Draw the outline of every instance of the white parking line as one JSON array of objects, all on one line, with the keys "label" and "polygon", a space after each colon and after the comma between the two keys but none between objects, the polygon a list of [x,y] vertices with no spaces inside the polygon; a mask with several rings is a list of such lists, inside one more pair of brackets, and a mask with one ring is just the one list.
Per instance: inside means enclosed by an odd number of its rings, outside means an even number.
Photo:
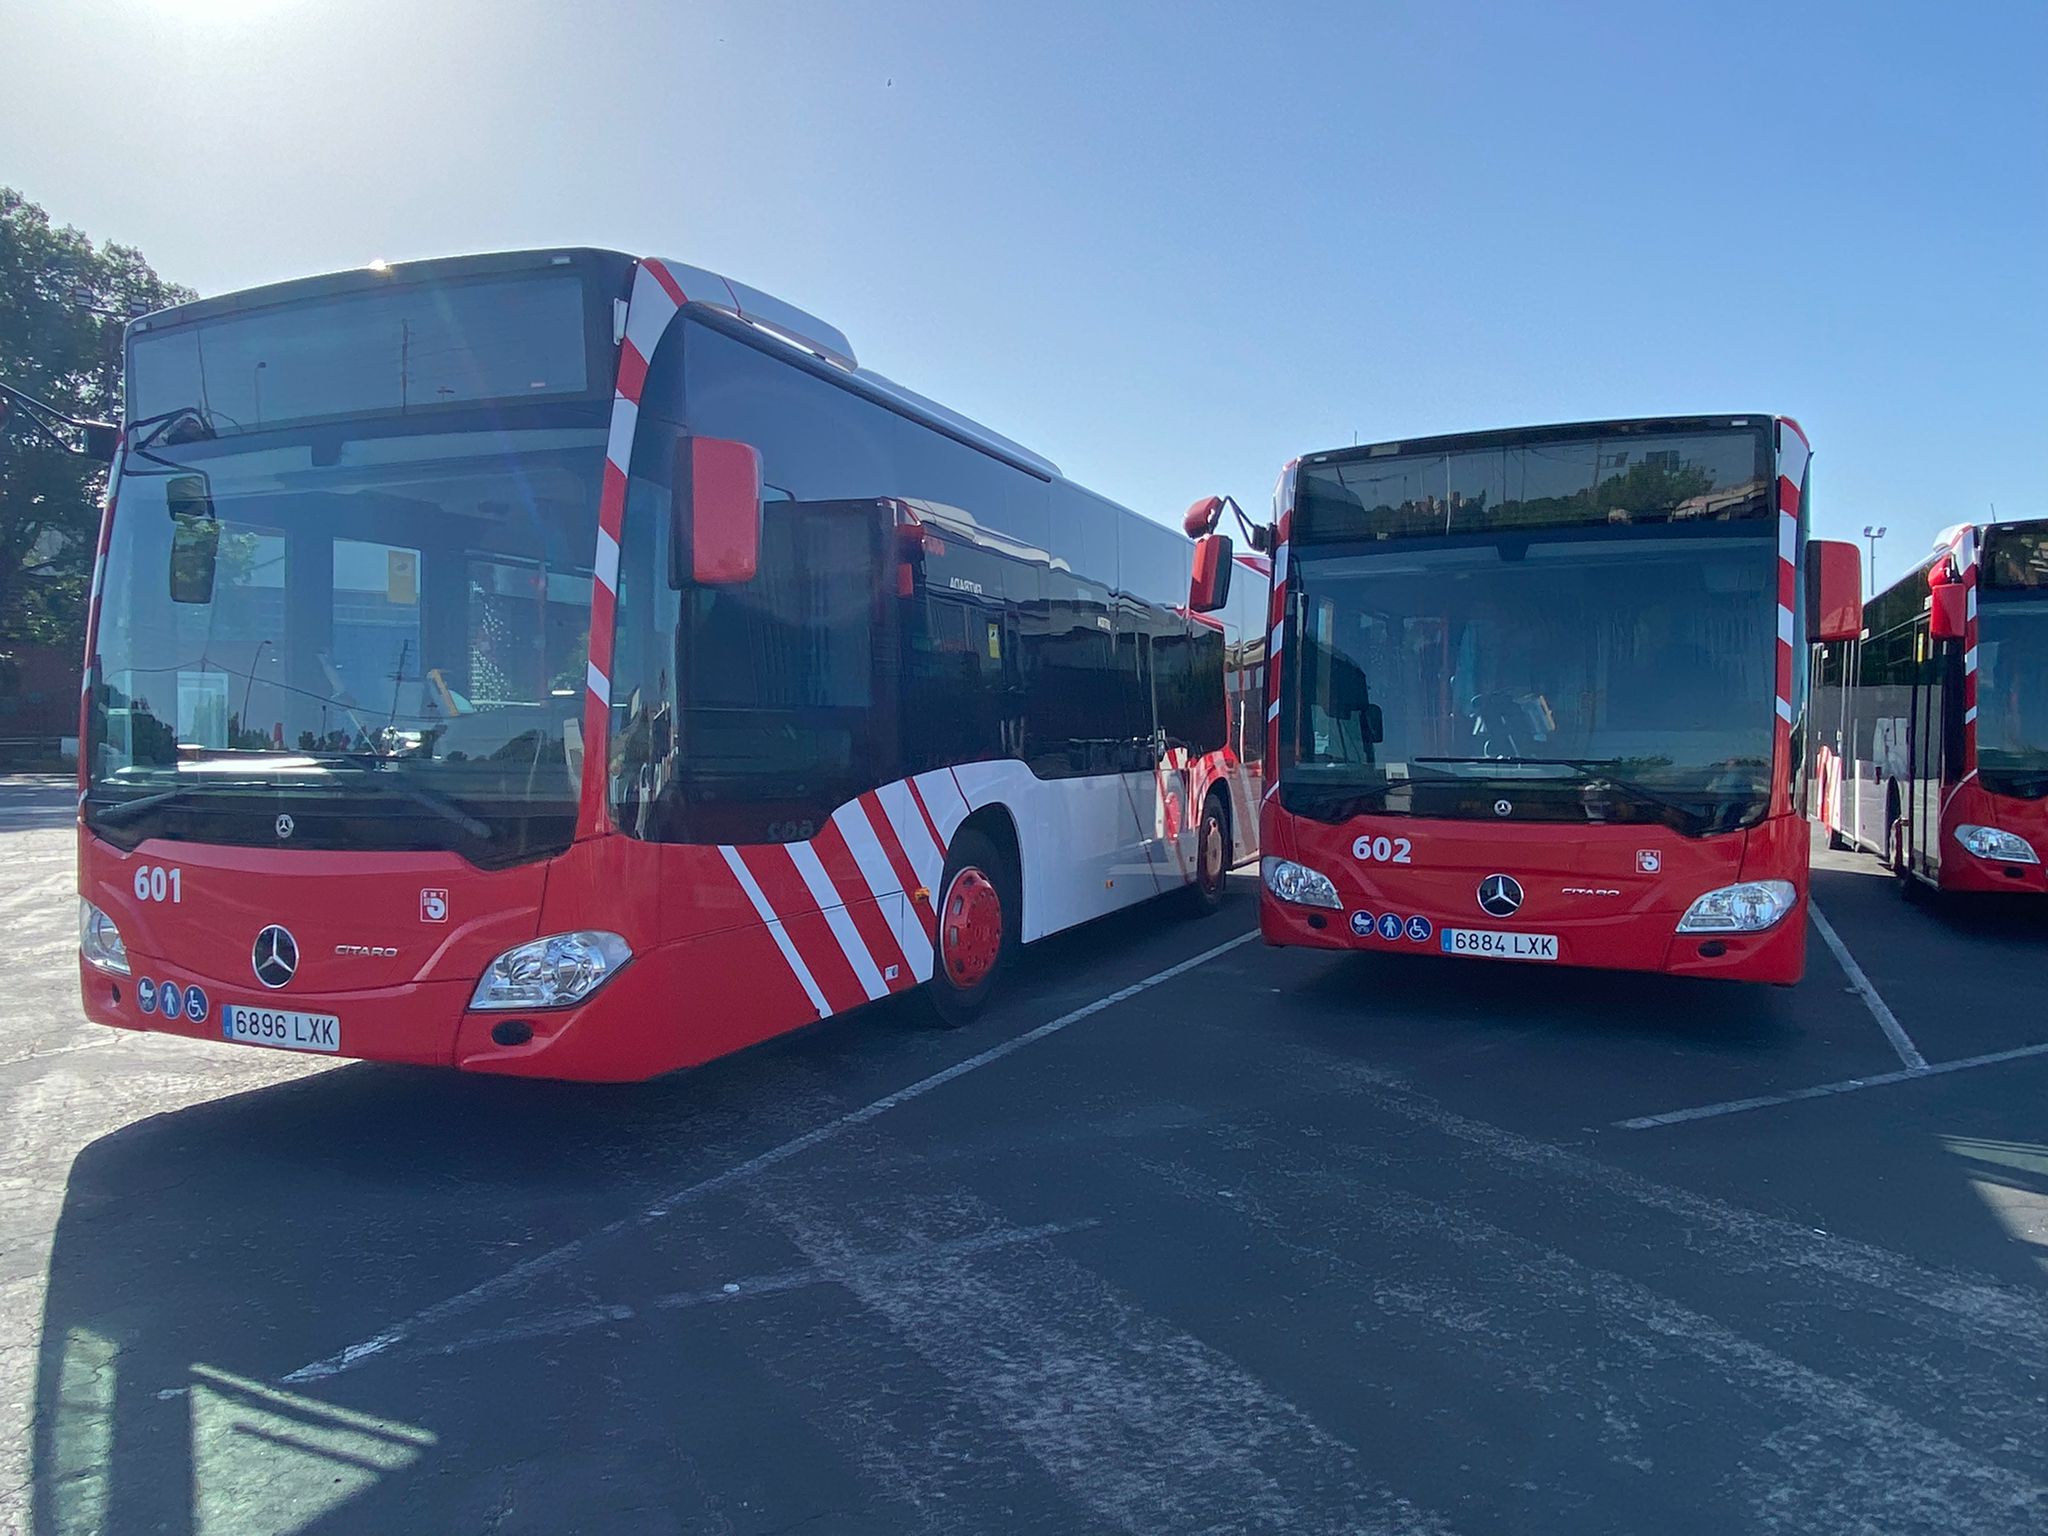
[{"label": "white parking line", "polygon": [[2048,1042],[1996,1052],[1867,1077],[1843,1080],[1776,1094],[1755,1097],[1614,1122],[1618,1128],[1641,1130],[1852,1092],[2026,1058],[2048,1055]]},{"label": "white parking line", "polygon": [[420,1332],[462,1314],[487,1301],[523,1287],[533,1279],[577,1260],[595,1243],[658,1221],[677,1209],[735,1185],[980,1068],[1061,1031],[1105,1009],[1188,972],[1258,937],[1255,929],[1216,946],[865,1105],[722,1172],[670,1193],[647,1207],[525,1261],[464,1292],[434,1304],[366,1340],[290,1372],[282,1380],[297,1383],[335,1376],[414,1338]]},{"label": "white parking line", "polygon": [[1816,903],[1809,903],[1809,912],[1815,927],[1899,1056],[1909,1073],[1928,1071],[1928,1064]]}]

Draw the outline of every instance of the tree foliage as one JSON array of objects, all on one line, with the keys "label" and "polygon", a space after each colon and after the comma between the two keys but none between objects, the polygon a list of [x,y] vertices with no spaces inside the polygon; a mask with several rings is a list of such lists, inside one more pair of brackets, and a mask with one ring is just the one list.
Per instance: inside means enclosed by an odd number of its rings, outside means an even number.
[{"label": "tree foliage", "polygon": [[[54,226],[46,212],[12,189],[0,186],[0,380],[76,418],[117,420],[121,405],[122,329],[125,317],[196,297],[192,290],[163,281],[136,249],[111,242],[97,247],[76,228]],[[106,467],[70,452],[31,427],[17,410],[0,423],[0,652],[18,642],[82,645],[85,606]]]}]

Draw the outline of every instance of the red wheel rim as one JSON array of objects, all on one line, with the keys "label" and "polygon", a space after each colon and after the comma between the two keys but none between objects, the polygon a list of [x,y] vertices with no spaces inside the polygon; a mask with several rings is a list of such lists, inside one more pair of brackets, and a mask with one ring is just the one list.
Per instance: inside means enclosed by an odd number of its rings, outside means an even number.
[{"label": "red wheel rim", "polygon": [[1199,856],[1199,876],[1204,890],[1213,891],[1222,884],[1224,861],[1224,831],[1220,817],[1210,814],[1205,817],[1201,825]]},{"label": "red wheel rim", "polygon": [[1001,953],[1004,920],[998,890],[980,869],[970,866],[959,870],[946,892],[941,910],[941,953],[947,976],[958,989],[971,990],[989,975]]}]

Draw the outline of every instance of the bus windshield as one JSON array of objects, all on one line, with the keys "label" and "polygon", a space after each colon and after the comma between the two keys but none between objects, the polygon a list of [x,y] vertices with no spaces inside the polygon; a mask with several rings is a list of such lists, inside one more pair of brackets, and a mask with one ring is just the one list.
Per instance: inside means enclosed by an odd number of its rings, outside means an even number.
[{"label": "bus windshield", "polygon": [[131,449],[119,489],[90,678],[88,822],[102,837],[127,847],[147,836],[316,847],[452,848],[483,865],[503,864],[566,846],[573,833],[604,426],[588,407],[556,408],[557,425],[457,430],[446,415],[432,432],[383,431],[328,452],[312,434],[288,432]]},{"label": "bus windshield", "polygon": [[1748,825],[1767,810],[1776,653],[1776,542],[1762,537],[1636,535],[1626,539],[1557,537],[1517,547],[1411,548],[1367,555],[1302,551],[1292,614],[1282,779],[1287,807],[1310,815],[1401,814],[1662,822],[1694,834]]},{"label": "bus windshield", "polygon": [[2007,597],[1985,592],[1980,600],[1977,753],[1980,777],[1989,791],[2033,797],[2048,793],[2048,602],[2037,596]]}]

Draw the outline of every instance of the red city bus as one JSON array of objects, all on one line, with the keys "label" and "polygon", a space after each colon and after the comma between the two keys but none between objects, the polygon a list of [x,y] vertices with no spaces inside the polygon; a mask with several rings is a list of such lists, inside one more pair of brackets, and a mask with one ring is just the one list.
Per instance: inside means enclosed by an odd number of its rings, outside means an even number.
[{"label": "red city bus", "polygon": [[1234,625],[1188,613],[1191,548],[1184,536],[1074,487],[1045,459],[857,365],[843,335],[798,309],[701,269],[599,251],[555,250],[380,267],[192,303],[135,322],[128,331],[128,412],[96,568],[84,703],[80,822],[81,983],[88,1016],[110,1025],[460,1069],[587,1079],[641,1079],[921,985],[956,1023],[980,1007],[1009,948],[1172,891],[1212,906],[1227,868],[1255,850],[1256,764],[1227,746],[1228,668],[1254,665],[1264,603],[1246,582]]},{"label": "red city bus", "polygon": [[1268,943],[1526,960],[1790,983],[1803,973],[1808,852],[1797,759],[1806,672],[1793,666],[1795,642],[1852,633],[1858,617],[1856,549],[1807,538],[1807,440],[1789,419],[1751,415],[1624,421],[1478,433],[1312,453],[1286,469],[1276,496],[1276,523],[1259,537],[1274,550],[1267,710],[1271,728],[1262,827],[1261,927]]},{"label": "red city bus", "polygon": [[1904,891],[2041,892],[2048,889],[2042,858],[2048,850],[2048,520],[1954,527],[1941,533],[1929,558],[1865,606],[1861,636],[1825,648],[1816,663],[1814,695],[1816,810],[1836,847],[1861,847],[1886,860]]}]

